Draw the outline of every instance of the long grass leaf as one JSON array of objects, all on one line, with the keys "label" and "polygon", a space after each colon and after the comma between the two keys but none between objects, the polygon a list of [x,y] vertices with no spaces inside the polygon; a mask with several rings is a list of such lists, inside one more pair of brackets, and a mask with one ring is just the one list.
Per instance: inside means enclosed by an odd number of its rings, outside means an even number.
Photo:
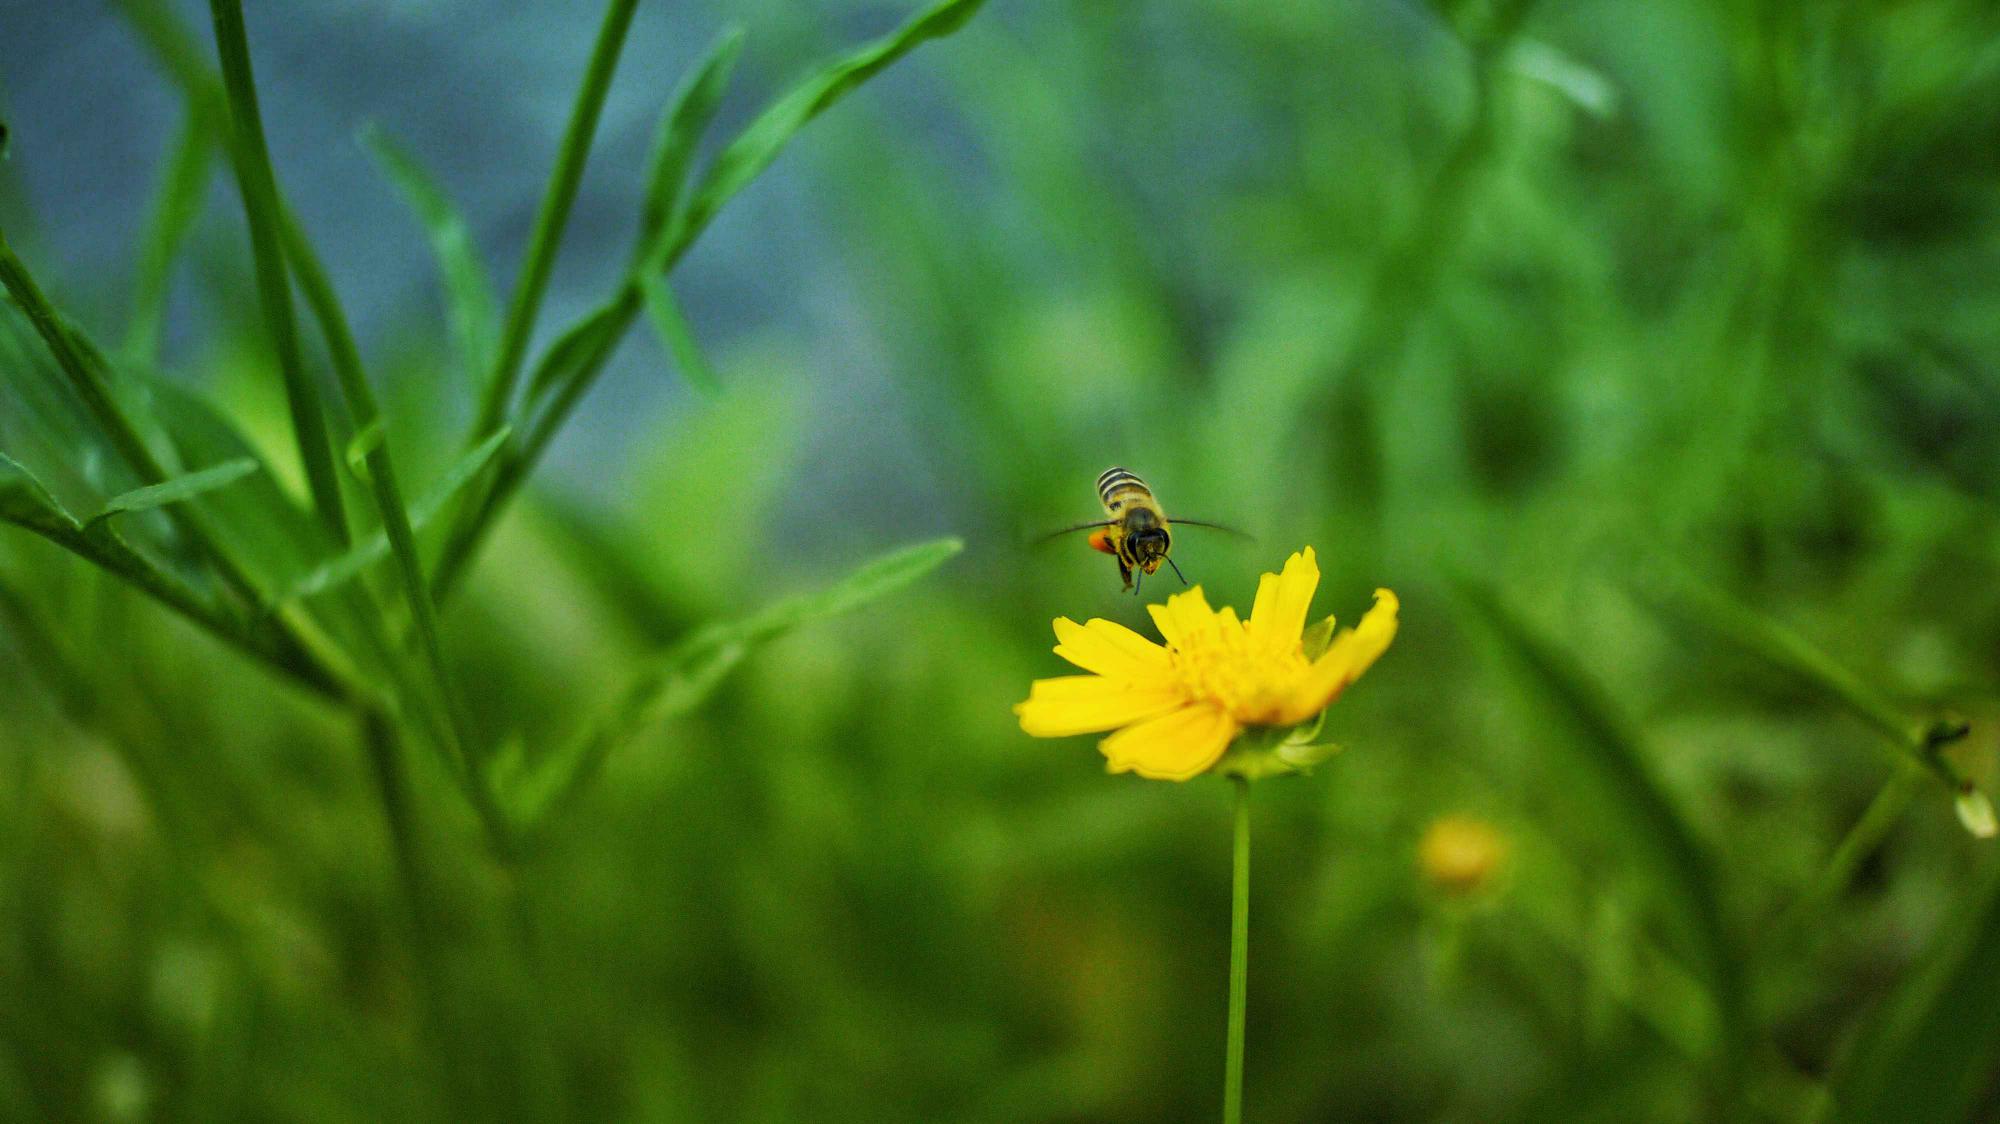
[{"label": "long grass leaf", "polygon": [[1665,892],[1692,943],[1696,969],[1710,993],[1719,1021],[1722,1092],[1729,1096],[1740,1078],[1747,1041],[1741,958],[1726,925],[1713,863],[1651,774],[1636,739],[1596,682],[1507,608],[1488,587],[1462,579],[1457,585],[1462,601],[1497,640],[1497,646],[1537,710],[1561,736],[1545,739],[1551,747],[1565,750],[1575,773],[1589,780]]},{"label": "long grass leaf", "polygon": [[260,470],[260,465],[255,459],[239,458],[210,468],[180,475],[161,482],[129,491],[112,498],[89,522],[95,524],[118,514],[149,511],[197,497],[233,483]]},{"label": "long grass leaf", "polygon": [[[793,134],[843,96],[924,41],[951,34],[971,18],[985,0],[943,0],[891,33],[827,66],[785,95],[717,156],[690,197],[681,219],[671,224],[664,257],[648,255],[648,264],[669,269],[687,250],[723,204],[769,164]],[[517,454],[503,461],[492,484],[455,520],[433,581],[440,600],[449,593],[501,509],[533,471],[542,454],[594,380],[643,305],[636,278],[632,276],[606,306],[612,321],[609,342],[592,349],[565,385],[547,396],[548,406],[522,411],[520,427],[526,434]],[[497,412],[506,402],[487,401]],[[488,428],[497,413],[479,427]]]},{"label": "long grass leaf", "polygon": [[602,719],[586,732],[534,766],[520,769],[499,797],[519,825],[532,827],[580,790],[595,776],[611,753],[651,725],[694,710],[714,694],[726,677],[759,645],[805,623],[849,612],[912,584],[961,552],[964,543],[956,538],[942,538],[903,548],[866,565],[826,589],[781,600],[746,618],[707,625],[674,646],[635,679]]},{"label": "long grass leaf", "polygon": [[[80,332],[70,327],[44,295],[27,268],[0,233],[0,283],[26,315],[106,441],[144,485],[166,481],[168,473],[141,436],[139,427],[113,396],[101,355]],[[258,585],[188,506],[178,505],[171,509],[172,517],[226,584],[249,603],[257,601]],[[205,463],[233,459],[234,455],[198,458]]]},{"label": "long grass leaf", "polygon": [[926,41],[950,35],[966,24],[985,0],[943,0],[914,17],[893,32],[819,69],[777,100],[720,153],[704,173],[691,197],[678,235],[683,244],[706,226],[723,205],[759,175],[807,123],[886,67]]},{"label": "long grass leaf", "polygon": [[281,243],[279,197],[259,110],[240,0],[209,0],[216,43],[232,124],[230,139],[234,166],[249,230],[256,283],[263,312],[283,381],[297,449],[319,520],[339,543],[346,544],[349,536],[332,449],[320,397],[304,367]]},{"label": "long grass leaf", "polygon": [[288,634],[269,622],[252,620],[133,548],[107,523],[98,521],[87,527],[63,508],[29,470],[0,453],[0,520],[30,531],[105,570],[220,639],[324,695],[340,696],[344,688]]},{"label": "long grass leaf", "polygon": [[645,273],[638,280],[649,321],[686,380],[700,393],[712,397],[720,393],[720,383],[701,351],[676,297],[665,278],[653,273]]},{"label": "long grass leaf", "polygon": [[423,226],[443,283],[446,306],[466,370],[475,381],[488,369],[499,317],[495,297],[463,216],[435,180],[410,153],[372,123],[361,130],[358,138]]},{"label": "long grass leaf", "polygon": [[[1940,749],[1966,734],[1966,724],[1953,718],[1920,719],[1797,633],[1765,615],[1688,575],[1651,574],[1634,586],[1641,600],[1672,625],[1704,637],[1716,637],[1836,702],[1878,734],[1897,762],[1914,761],[1936,778],[1956,800],[1984,801]],[[1963,808],[1959,813],[1976,835],[1983,832]]]},{"label": "long grass leaf", "polygon": [[[282,593],[279,601],[293,601],[318,595],[349,581],[390,556],[392,547],[385,532],[377,531],[346,552],[316,567]],[[454,462],[433,490],[410,505],[409,518],[413,530],[424,529],[464,489],[469,485],[511,436],[511,429],[503,428]]]},{"label": "long grass leaf", "polygon": [[551,397],[589,368],[591,362],[608,356],[608,349],[621,335],[626,322],[620,302],[614,300],[592,310],[574,322],[552,343],[536,366],[530,379],[523,416],[531,418],[544,410]]},{"label": "long grass leaf", "polygon": [[664,259],[667,238],[680,210],[688,174],[701,141],[716,114],[742,48],[744,32],[738,27],[729,27],[717,38],[691,76],[680,85],[662,116],[656,135],[641,217],[635,260],[642,271],[657,267],[656,259]]},{"label": "long grass leaf", "polygon": [[521,365],[593,140],[596,125],[629,28],[637,0],[608,0],[599,33],[537,214],[527,250],[503,320],[499,357],[484,390],[478,418],[469,443],[475,443],[500,426],[510,405]]}]

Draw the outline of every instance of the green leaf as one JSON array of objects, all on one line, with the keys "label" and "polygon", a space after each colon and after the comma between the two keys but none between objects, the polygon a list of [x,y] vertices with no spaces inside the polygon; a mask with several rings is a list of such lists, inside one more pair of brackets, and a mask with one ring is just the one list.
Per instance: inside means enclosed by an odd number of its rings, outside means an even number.
[{"label": "green leaf", "polygon": [[236,459],[210,468],[173,477],[160,483],[131,490],[111,499],[86,525],[87,530],[120,513],[144,512],[197,497],[224,487],[258,471],[261,466],[255,459],[245,457]]},{"label": "green leaf", "polygon": [[462,358],[472,378],[482,377],[490,361],[499,319],[498,308],[486,270],[481,263],[462,214],[427,171],[409,153],[372,122],[362,128],[357,137],[423,225],[442,281],[446,305]]},{"label": "green leaf", "polygon": [[800,129],[847,94],[922,43],[957,32],[980,8],[985,0],[942,0],[889,34],[818,70],[776,101],[715,158],[693,192],[678,236],[683,246],[710,221],[723,205],[767,167]]},{"label": "green leaf", "polygon": [[116,575],[207,628],[240,643],[244,636],[211,593],[196,590],[180,577],[130,548],[109,526],[95,522],[90,532],[56,501],[36,477],[17,462],[0,453],[0,520],[29,530]]},{"label": "green leaf", "polygon": [[280,588],[335,549],[330,536],[294,499],[271,470],[263,455],[208,400],[167,379],[148,379],[139,384],[152,419],[164,431],[181,465],[220,464],[249,459],[263,470],[245,477],[238,486],[194,497],[193,505],[208,514],[210,526],[230,528],[229,546],[240,555],[261,592]]},{"label": "green leaf", "polygon": [[50,529],[75,531],[80,529],[76,520],[65,511],[36,477],[24,467],[4,454],[0,454],[0,518],[32,530]]},{"label": "green leaf", "polygon": [[731,26],[718,37],[690,77],[677,90],[663,114],[656,134],[635,257],[644,272],[657,272],[669,250],[667,245],[683,196],[687,175],[700,143],[716,113],[741,50],[744,36],[741,28]]},{"label": "green leaf", "polygon": [[603,718],[583,734],[536,765],[521,768],[513,784],[497,795],[519,825],[531,826],[545,820],[551,811],[581,790],[614,751],[651,725],[690,712],[707,700],[727,677],[756,647],[801,624],[851,611],[911,584],[963,550],[961,539],[943,538],[911,546],[869,563],[834,585],[817,592],[786,598],[746,618],[707,625],[677,644],[638,676]]},{"label": "green leaf", "polygon": [[720,393],[720,384],[693,337],[692,331],[669,285],[663,277],[651,272],[640,275],[639,283],[649,321],[674,359],[684,378],[700,393],[712,397]]},{"label": "green leaf", "polygon": [[1597,682],[1512,612],[1486,586],[1463,579],[1457,583],[1462,602],[1498,641],[1497,647],[1537,713],[1548,720],[1538,731],[1538,742],[1561,754],[1571,772],[1591,787],[1599,805],[1617,822],[1619,833],[1646,863],[1690,942],[1696,971],[1706,986],[1720,1024],[1720,1079],[1728,1096],[1740,1079],[1747,1040],[1741,959],[1727,928],[1712,861],[1650,772],[1639,744]]},{"label": "green leaf", "polygon": [[553,342],[538,363],[530,379],[524,416],[533,418],[546,400],[557,395],[581,373],[590,371],[605,358],[609,348],[615,346],[626,324],[626,311],[616,299],[598,307],[571,325]]},{"label": "green leaf", "polygon": [[[385,531],[376,530],[355,547],[317,566],[283,591],[276,601],[283,603],[316,596],[351,580],[389,556],[392,547]],[[448,503],[472,481],[511,436],[511,429],[504,427],[453,463],[433,490],[411,505],[409,515],[413,530],[420,530],[431,522]]]},{"label": "green leaf", "polygon": [[1835,1119],[1839,1121],[1959,1121],[1972,1119],[1978,1099],[1989,1083],[1992,1060],[2000,1050],[2000,879],[1988,878],[1984,894],[1968,901],[1966,911],[1945,928],[1922,965],[1883,1004],[1855,1042],[1833,1080]]}]

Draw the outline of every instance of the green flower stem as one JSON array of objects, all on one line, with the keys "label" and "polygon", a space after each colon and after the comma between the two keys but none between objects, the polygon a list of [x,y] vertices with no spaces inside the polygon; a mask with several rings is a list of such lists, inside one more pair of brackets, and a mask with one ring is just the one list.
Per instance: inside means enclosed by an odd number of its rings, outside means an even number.
[{"label": "green flower stem", "polygon": [[1235,787],[1234,816],[1234,848],[1229,1001],[1224,1107],[1223,1114],[1224,1124],[1241,1124],[1242,1106],[1245,1020],[1247,1003],[1248,908],[1249,898],[1249,780],[1239,775],[1230,778]]}]

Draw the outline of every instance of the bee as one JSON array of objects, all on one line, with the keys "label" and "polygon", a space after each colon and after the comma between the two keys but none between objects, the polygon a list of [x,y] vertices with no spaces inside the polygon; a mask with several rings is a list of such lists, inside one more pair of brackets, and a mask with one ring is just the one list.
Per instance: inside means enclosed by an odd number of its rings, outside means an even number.
[{"label": "bee", "polygon": [[[1187,580],[1170,556],[1173,530],[1153,491],[1134,472],[1114,465],[1097,478],[1097,490],[1107,518],[1064,528],[1045,537],[1050,538],[1080,530],[1093,529],[1088,541],[1093,548],[1116,558],[1124,589],[1137,591],[1134,572],[1141,577],[1156,573],[1164,561],[1186,585]],[[1239,531],[1224,525],[1196,520],[1176,519],[1177,524],[1210,528],[1241,535]]]}]

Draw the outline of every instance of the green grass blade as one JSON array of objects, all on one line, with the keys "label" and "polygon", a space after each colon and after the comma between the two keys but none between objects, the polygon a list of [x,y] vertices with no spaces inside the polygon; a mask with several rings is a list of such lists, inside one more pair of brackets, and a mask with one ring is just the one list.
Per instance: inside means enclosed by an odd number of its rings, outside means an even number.
[{"label": "green grass blade", "polygon": [[712,397],[720,393],[720,382],[701,351],[683,312],[666,279],[654,273],[645,273],[638,280],[649,321],[674,360],[682,375],[699,393]]},{"label": "green grass blade", "polygon": [[1989,1088],[1994,1057],[2000,1056],[2000,882],[1989,877],[1985,895],[1968,902],[1966,913],[1939,938],[1928,960],[1882,1006],[1833,1077],[1835,1120],[1847,1122],[1941,1122],[1973,1119],[1980,1096]]},{"label": "green grass blade", "polygon": [[1969,784],[1937,749],[1963,735],[1963,725],[1949,720],[1922,721],[1794,631],[1689,576],[1655,577],[1638,585],[1639,597],[1664,619],[1687,632],[1720,639],[1835,701],[1877,733],[1898,758],[1916,761],[1957,796],[1969,790]]},{"label": "green grass blade", "polygon": [[212,111],[220,115],[228,111],[220,85],[210,67],[206,53],[170,5],[161,0],[112,0],[113,4],[169,78],[180,90],[190,112]]},{"label": "green grass blade", "polygon": [[[691,196],[681,220],[670,224],[665,252],[649,254],[641,264],[667,269],[684,254],[722,205],[770,163],[793,134],[840,98],[921,43],[956,31],[978,10],[984,0],[945,0],[913,18],[903,27],[825,67],[779,100],[716,158]],[[605,307],[612,321],[609,342],[592,349],[564,385],[553,393],[546,408],[538,408],[539,396],[532,396],[520,427],[528,434],[518,454],[503,461],[493,482],[453,525],[432,584],[440,600],[447,596],[501,509],[532,472],[542,455],[644,304],[635,273]],[[489,397],[487,405],[495,413],[480,428],[487,428],[499,417],[511,384],[498,402]]]},{"label": "green grass blade", "polygon": [[576,321],[554,341],[532,372],[523,415],[532,418],[545,410],[549,400],[587,371],[594,360],[601,362],[620,336],[626,323],[620,303],[615,300],[598,307]]},{"label": "green grass blade", "polygon": [[[279,601],[293,601],[319,595],[354,578],[390,556],[392,547],[385,532],[377,531],[353,548],[315,568],[281,594]],[[511,436],[511,429],[503,428],[453,463],[435,488],[410,506],[409,517],[413,530],[423,529],[464,489],[469,485]]]},{"label": "green grass blade", "polygon": [[912,584],[962,551],[963,542],[945,537],[904,548],[865,565],[838,583],[816,592],[784,599],[748,617],[708,625],[679,643],[639,675],[597,724],[544,760],[495,781],[503,785],[499,798],[517,824],[530,827],[540,823],[593,779],[611,753],[651,725],[694,710],[712,696],[726,677],[759,645],[805,623],[849,612]]},{"label": "green grass blade", "polygon": [[138,259],[132,310],[122,351],[136,362],[150,367],[157,358],[173,264],[201,211],[209,179],[211,152],[207,123],[198,109],[190,109],[174,142],[153,197]]},{"label": "green grass blade", "polygon": [[1712,861],[1646,767],[1641,748],[1598,684],[1564,654],[1543,639],[1483,585],[1461,580],[1457,590],[1475,618],[1497,639],[1499,651],[1537,710],[1561,736],[1548,738],[1547,745],[1568,750],[1566,759],[1574,774],[1586,779],[1650,869],[1685,928],[1699,973],[1710,993],[1719,1020],[1722,1093],[1730,1096],[1741,1076],[1747,1039],[1741,959],[1727,928]]},{"label": "green grass blade", "polygon": [[[163,482],[169,475],[139,434],[137,426],[115,400],[100,364],[101,357],[81,334],[68,326],[42,293],[27,269],[0,233],[0,286],[10,293],[48,349],[99,431],[124,463],[146,485]],[[226,584],[252,605],[259,599],[257,584],[190,509],[178,504],[169,513]]]},{"label": "green grass blade", "polygon": [[230,132],[234,166],[249,229],[258,294],[284,383],[297,449],[319,519],[338,542],[346,544],[349,535],[322,404],[303,363],[281,242],[278,192],[259,112],[240,0],[210,0],[216,44],[233,127]]},{"label": "green grass blade", "polygon": [[320,693],[338,698],[343,688],[287,634],[268,622],[253,621],[129,546],[108,524],[98,520],[88,527],[78,522],[25,467],[0,453],[0,520],[34,533],[105,570],[220,639]]},{"label": "green grass blade", "polygon": [[499,356],[485,389],[471,441],[477,442],[499,427],[507,413],[532,329],[589,153],[597,123],[636,5],[636,0],[609,0],[595,46],[535,221],[527,252],[503,322]]},{"label": "green grass blade", "polygon": [[524,481],[574,405],[620,343],[637,306],[633,289],[625,288],[615,298],[575,323],[553,344],[536,367],[521,413],[527,418],[528,438],[517,448],[508,448],[497,463],[493,480],[483,491],[473,491],[474,501],[461,510],[448,535],[433,578],[434,596],[441,601],[448,596],[481,538],[502,507]]},{"label": "green grass blade", "polygon": [[463,216],[435,180],[403,147],[372,123],[361,130],[359,139],[423,226],[442,280],[447,310],[467,373],[475,381],[487,372],[499,318],[495,297]]},{"label": "green grass blade", "polygon": [[876,74],[924,42],[950,35],[963,26],[981,7],[985,0],[943,0],[916,16],[895,31],[823,67],[791,89],[746,128],[706,169],[691,197],[678,235],[682,246],[699,233],[727,201],[757,177],[807,123]]},{"label": "green grass blade", "polygon": [[93,525],[118,514],[142,512],[189,500],[233,483],[260,470],[260,464],[254,459],[240,458],[203,470],[183,474],[158,483],[129,491],[112,498],[86,525]]},{"label": "green grass blade", "polygon": [[635,260],[640,270],[657,269],[656,257],[662,263],[684,194],[686,180],[701,141],[717,111],[741,51],[744,35],[739,27],[729,27],[716,39],[701,63],[675,93],[658,126],[645,193]]}]

